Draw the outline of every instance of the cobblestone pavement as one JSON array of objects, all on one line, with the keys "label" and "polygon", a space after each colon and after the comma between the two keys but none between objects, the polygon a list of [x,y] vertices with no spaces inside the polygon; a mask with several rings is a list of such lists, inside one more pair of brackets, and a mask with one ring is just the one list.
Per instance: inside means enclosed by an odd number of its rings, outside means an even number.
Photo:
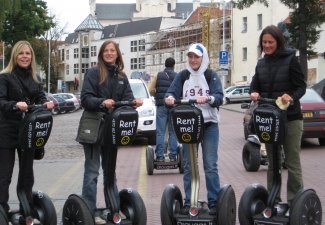
[{"label": "cobblestone pavement", "polygon": [[[80,110],[76,112],[54,116],[54,126],[52,130],[51,136],[46,146],[46,153],[44,159],[34,163],[35,179],[34,189],[43,191],[51,197],[57,212],[58,218],[58,224],[61,224],[62,210],[64,203],[69,195],[73,193],[80,193],[82,185],[84,156],[82,146],[75,141],[78,123],[83,110]],[[160,225],[160,203],[162,194],[165,187],[171,183],[176,184],[180,189],[184,196],[182,176],[178,170],[154,170],[154,175],[147,176],[145,151],[147,146],[145,141],[140,139],[135,142],[131,147],[120,149],[118,154],[116,171],[117,175],[119,189],[131,187],[137,190],[143,198],[147,209],[148,225]],[[266,184],[266,167],[262,165],[258,172],[246,172],[242,164],[241,151],[245,143],[242,124],[243,112],[238,105],[233,104],[221,107],[220,139],[219,144],[219,174],[222,185],[227,184],[231,184],[235,191],[237,204],[238,209],[240,197],[247,186],[253,183],[260,183],[265,186]],[[303,168],[303,172],[305,187],[311,187],[316,191],[321,200],[323,207],[325,206],[325,169],[323,161],[325,157],[325,151],[324,147],[319,146],[316,139],[308,139],[303,142],[301,157]],[[18,170],[18,165],[16,165],[12,182],[10,189],[10,204],[13,209],[18,209],[18,201],[16,195],[16,186]],[[199,154],[200,190],[200,195],[199,199],[206,200],[205,180],[202,165],[201,153]],[[99,179],[98,198],[98,207],[104,207],[104,199],[101,174]],[[282,197],[285,202],[286,196],[286,187],[287,172],[285,169],[283,173]],[[323,224],[324,222],[325,213],[323,209]],[[239,224],[237,217],[237,224]]]}]

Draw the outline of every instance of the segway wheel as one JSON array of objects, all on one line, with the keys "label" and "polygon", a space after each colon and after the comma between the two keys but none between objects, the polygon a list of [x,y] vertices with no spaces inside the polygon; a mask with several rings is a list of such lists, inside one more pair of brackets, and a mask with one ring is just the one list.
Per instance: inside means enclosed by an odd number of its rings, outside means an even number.
[{"label": "segway wheel", "polygon": [[138,225],[148,224],[147,223],[147,217],[146,208],[144,203],[143,200],[140,195],[136,190],[129,188],[127,189],[123,189],[119,192],[120,200],[120,209],[122,212],[127,218],[129,220],[133,221],[133,224]]},{"label": "segway wheel", "polygon": [[263,186],[259,184],[252,184],[246,188],[241,198],[239,203],[238,214],[239,221],[241,225],[252,225],[254,224],[253,220],[253,216],[262,213],[266,206],[268,195],[268,193],[264,186]]},{"label": "segway wheel", "polygon": [[77,224],[84,225],[94,225],[94,220],[92,215],[88,207],[84,201],[79,197],[75,196],[70,196],[65,203],[63,209],[62,215],[62,219],[63,225],[73,225]]},{"label": "segway wheel", "polygon": [[57,214],[54,205],[51,200],[49,196],[41,191],[33,191],[33,199],[34,207],[38,214],[39,218],[38,218],[42,224],[51,225],[56,225],[57,223]]},{"label": "segway wheel", "polygon": [[218,224],[231,225],[235,225],[236,223],[236,200],[235,193],[232,187],[230,186],[229,186],[226,191],[225,195],[224,195],[220,205],[219,204],[219,208],[218,215],[219,213],[218,220]]},{"label": "segway wheel", "polygon": [[149,175],[153,175],[154,165],[154,151],[152,147],[150,146],[148,146],[146,150],[146,162],[147,174]]},{"label": "segway wheel", "polygon": [[260,153],[260,146],[256,144],[249,142],[248,142],[244,145],[242,153],[242,158],[243,164],[247,172],[248,171],[256,171],[259,169],[261,161],[260,158],[261,158]]},{"label": "segway wheel", "polygon": [[299,196],[295,203],[291,209],[290,216],[290,225],[303,225],[307,224],[310,225],[314,225],[321,224],[322,222],[322,208],[320,200],[316,193],[312,190],[307,190]]},{"label": "segway wheel", "polygon": [[183,206],[182,195],[180,190],[177,186],[173,184],[169,184],[165,189],[162,196],[160,209],[161,223],[163,225],[176,225],[176,221],[173,219],[174,215],[178,213]]},{"label": "segway wheel", "polygon": [[8,222],[6,214],[2,206],[0,204],[0,224],[8,225],[9,224],[9,220]]},{"label": "segway wheel", "polygon": [[177,149],[178,155],[178,161],[179,173],[182,174],[184,173],[184,165],[183,154],[183,150],[182,145],[179,145]]}]

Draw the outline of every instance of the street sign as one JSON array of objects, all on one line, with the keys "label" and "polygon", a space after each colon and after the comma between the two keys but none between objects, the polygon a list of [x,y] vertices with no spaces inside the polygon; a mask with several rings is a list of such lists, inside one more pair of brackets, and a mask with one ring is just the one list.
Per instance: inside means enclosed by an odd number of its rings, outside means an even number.
[{"label": "street sign", "polygon": [[66,88],[66,86],[64,85],[62,85],[62,90],[65,90]]},{"label": "street sign", "polygon": [[228,74],[228,69],[226,70],[222,69],[218,71],[218,75],[225,76],[229,75]]},{"label": "street sign", "polygon": [[228,51],[220,51],[219,56],[219,65],[226,64],[228,64]]}]

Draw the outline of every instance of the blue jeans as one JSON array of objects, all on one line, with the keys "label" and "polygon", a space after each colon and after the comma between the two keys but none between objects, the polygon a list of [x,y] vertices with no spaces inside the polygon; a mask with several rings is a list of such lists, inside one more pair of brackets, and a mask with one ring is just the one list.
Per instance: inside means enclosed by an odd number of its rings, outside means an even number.
[{"label": "blue jeans", "polygon": [[169,109],[164,106],[157,106],[156,125],[157,134],[156,137],[156,149],[155,151],[157,160],[158,159],[164,159],[164,152],[165,146],[164,139],[166,130],[166,126],[168,123],[168,131],[169,135],[168,142],[169,154],[169,158],[175,159],[177,155],[177,151],[178,143],[173,131],[170,120],[170,109]]},{"label": "blue jeans", "polygon": [[[204,130],[204,135],[201,147],[202,147],[202,155],[205,175],[206,183],[208,204],[209,208],[216,206],[220,189],[220,182],[218,172],[218,167],[217,163],[218,159],[218,153],[219,131],[218,124],[213,124]],[[183,156],[184,162],[184,176],[183,176],[185,195],[186,195],[184,199],[184,205],[190,205],[191,187],[190,163],[189,148],[189,144],[183,144],[184,158]]]},{"label": "blue jeans", "polygon": [[[104,156],[104,151],[108,151],[107,148],[99,145],[93,145],[92,160],[91,157],[91,145],[84,145],[85,160],[84,169],[84,177],[83,181],[82,194],[88,201],[93,211],[94,216],[98,216],[98,210],[96,206],[97,192],[97,185],[99,173],[100,163],[100,158],[102,158],[103,179],[104,181],[104,191],[105,193],[106,185],[106,164],[108,160]],[[116,176],[114,184],[115,184],[114,190],[119,206],[120,202],[116,181]],[[109,203],[107,202],[105,197],[106,207],[109,207]]]}]

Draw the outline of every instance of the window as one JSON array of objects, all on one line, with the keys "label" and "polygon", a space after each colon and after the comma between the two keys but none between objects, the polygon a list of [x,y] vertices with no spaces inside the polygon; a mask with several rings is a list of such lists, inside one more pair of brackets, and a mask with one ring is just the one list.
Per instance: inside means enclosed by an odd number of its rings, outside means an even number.
[{"label": "window", "polygon": [[175,56],[175,54],[176,53],[172,52],[170,57],[174,58],[176,62]]},{"label": "window", "polygon": [[247,47],[243,48],[243,60],[247,60],[247,48],[245,48]]},{"label": "window", "polygon": [[79,50],[80,49],[76,48],[74,50],[74,58],[79,58]]},{"label": "window", "polygon": [[74,74],[78,74],[79,73],[79,69],[78,64],[74,64]]},{"label": "window", "polygon": [[[250,92],[250,88],[244,88],[244,93],[249,93]],[[242,77],[244,78],[244,81],[247,81],[247,76]]]},{"label": "window", "polygon": [[69,50],[66,50],[66,59],[69,60]]},{"label": "window", "polygon": [[163,54],[160,53],[159,56],[159,64],[163,64]]},{"label": "window", "polygon": [[69,65],[66,65],[66,75],[69,75]]},{"label": "window", "polygon": [[180,62],[183,62],[184,60],[184,51],[181,51],[180,54]]},{"label": "window", "polygon": [[152,55],[152,64],[155,65],[156,63],[156,55]]},{"label": "window", "polygon": [[133,70],[137,69],[137,58],[131,58],[131,70]]},{"label": "window", "polygon": [[91,62],[91,67],[97,66],[95,65],[98,63],[94,62]]},{"label": "window", "polygon": [[247,17],[243,17],[243,27],[242,32],[244,32],[242,33],[247,32],[248,26],[247,21]]},{"label": "window", "polygon": [[82,72],[83,74],[86,73],[89,67],[89,64],[87,63],[82,63]]},{"label": "window", "polygon": [[[247,81],[247,76],[244,76],[242,77],[243,81]],[[249,93],[249,89],[244,89],[244,93]]]},{"label": "window", "polygon": [[137,41],[131,41],[131,52],[137,52]]},{"label": "window", "polygon": [[61,60],[64,61],[64,49],[62,49],[61,52]]},{"label": "window", "polygon": [[92,58],[93,56],[97,56],[97,47],[95,46],[91,46],[91,54]]},{"label": "window", "polygon": [[139,39],[139,51],[145,51],[145,39],[141,39],[140,41]]},{"label": "window", "polygon": [[82,58],[89,58],[89,48],[82,48]]},{"label": "window", "polygon": [[257,15],[258,19],[257,17],[258,21],[258,28],[256,29],[261,30],[262,28],[262,14],[259,14]]},{"label": "window", "polygon": [[139,69],[145,69],[145,57],[141,57],[140,59],[139,57]]}]

